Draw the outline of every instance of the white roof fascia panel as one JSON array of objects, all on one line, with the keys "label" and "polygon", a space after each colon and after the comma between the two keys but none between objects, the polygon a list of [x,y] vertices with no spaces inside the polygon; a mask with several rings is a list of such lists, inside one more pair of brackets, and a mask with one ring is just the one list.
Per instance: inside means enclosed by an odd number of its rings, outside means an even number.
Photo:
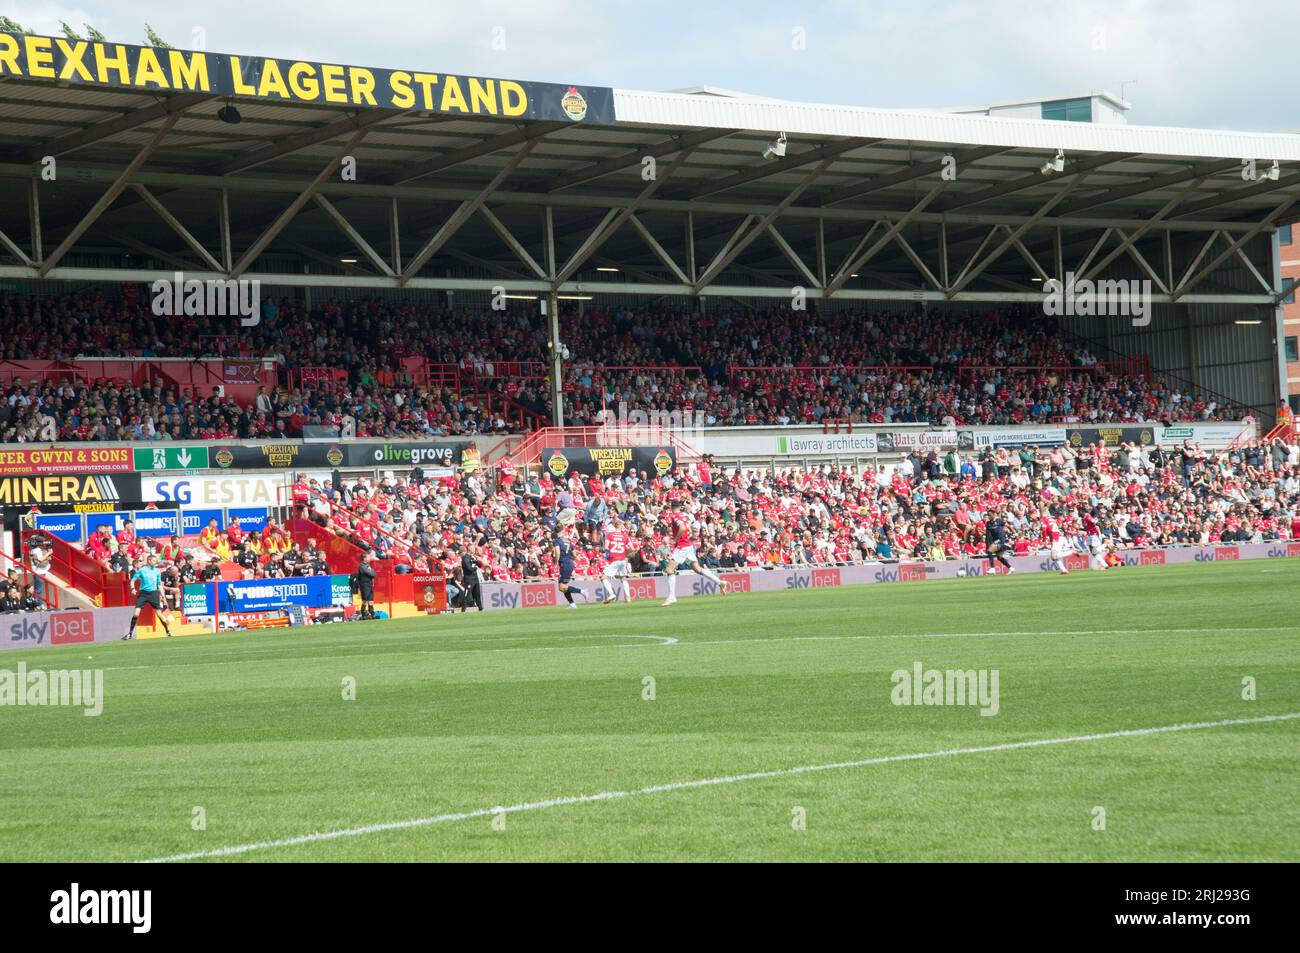
[{"label": "white roof fascia panel", "polygon": [[807,135],[872,138],[944,144],[1000,146],[1029,149],[1124,153],[1211,158],[1252,158],[1265,160],[1300,161],[1300,134],[1238,132],[1185,128],[1004,118],[774,101],[749,100],[615,89],[615,116],[620,123],[638,123],[665,126],[742,129],[774,133],[782,130],[790,136]]}]

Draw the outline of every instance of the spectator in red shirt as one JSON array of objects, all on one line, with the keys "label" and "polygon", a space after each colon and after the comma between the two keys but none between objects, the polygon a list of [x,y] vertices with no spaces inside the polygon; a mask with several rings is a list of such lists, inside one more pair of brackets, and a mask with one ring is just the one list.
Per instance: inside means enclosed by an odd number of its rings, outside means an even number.
[{"label": "spectator in red shirt", "polygon": [[226,529],[226,536],[232,552],[242,548],[246,534],[240,525],[238,517],[232,515]]}]

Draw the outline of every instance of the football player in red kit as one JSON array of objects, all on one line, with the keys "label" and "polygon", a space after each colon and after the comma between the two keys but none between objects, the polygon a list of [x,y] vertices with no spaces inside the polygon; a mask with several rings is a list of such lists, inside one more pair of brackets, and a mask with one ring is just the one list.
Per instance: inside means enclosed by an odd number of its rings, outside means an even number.
[{"label": "football player in red kit", "polygon": [[1068,539],[1060,530],[1055,519],[1050,515],[1044,515],[1042,522],[1042,537],[1049,543],[1051,561],[1054,569],[1063,575],[1068,574],[1068,569],[1065,564],[1065,558],[1072,553],[1073,548]]},{"label": "football player in red kit", "polygon": [[680,514],[674,514],[670,520],[673,549],[669,557],[666,568],[668,590],[669,594],[663,605],[668,606],[676,603],[676,576],[683,566],[687,566],[693,571],[711,580],[719,587],[719,591],[725,594],[729,586],[713,572],[701,564],[697,556],[694,536],[688,524]]},{"label": "football player in red kit", "polygon": [[1100,527],[1092,513],[1086,510],[1081,510],[1081,519],[1089,557],[1089,564],[1091,569],[1104,571],[1107,567],[1104,557],[1105,553],[1105,547]]},{"label": "football player in red kit", "polygon": [[628,578],[631,574],[631,566],[627,556],[630,543],[630,535],[624,527],[621,518],[614,514],[607,523],[603,535],[608,561],[604,569],[606,596],[604,602],[608,604],[617,601],[616,580],[621,580],[624,601],[630,603],[631,598]]}]

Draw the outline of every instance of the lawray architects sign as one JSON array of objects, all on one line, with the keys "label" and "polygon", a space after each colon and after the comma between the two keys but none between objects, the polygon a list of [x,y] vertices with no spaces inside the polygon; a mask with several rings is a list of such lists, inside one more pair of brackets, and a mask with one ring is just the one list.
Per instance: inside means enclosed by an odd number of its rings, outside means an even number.
[{"label": "lawray architects sign", "polygon": [[811,428],[806,431],[762,429],[739,431],[712,430],[701,434],[693,433],[684,437],[692,448],[702,453],[711,454],[721,459],[736,458],[767,458],[788,457],[793,459],[823,456],[841,456],[846,457],[873,454],[877,452],[877,435],[869,431],[834,434]]},{"label": "lawray architects sign", "polygon": [[815,434],[782,436],[777,438],[777,454],[784,456],[825,456],[867,454],[877,453],[878,442],[876,433],[865,432],[848,434]]}]

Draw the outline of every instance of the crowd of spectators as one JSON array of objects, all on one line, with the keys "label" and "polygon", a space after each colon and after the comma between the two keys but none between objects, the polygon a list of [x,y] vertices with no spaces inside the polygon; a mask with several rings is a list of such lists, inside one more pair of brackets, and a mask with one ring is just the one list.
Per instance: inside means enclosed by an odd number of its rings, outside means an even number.
[{"label": "crowd of spectators", "polygon": [[708,462],[663,476],[630,472],[619,478],[527,476],[512,470],[420,480],[396,477],[311,489],[317,519],[352,542],[394,562],[399,571],[425,571],[439,561],[452,578],[467,553],[481,566],[485,581],[555,577],[552,542],[559,531],[573,536],[577,574],[598,574],[606,562],[602,533],[614,523],[629,529],[633,542],[629,558],[637,572],[661,570],[675,522],[687,524],[705,565],[713,568],[744,569],[922,559],[984,558],[990,520],[1003,521],[1010,556],[1045,553],[1060,534],[1086,552],[1091,536],[1109,556],[1139,547],[1300,539],[1300,443],[1277,440],[1228,450],[1205,450],[1190,443],[1174,449],[1126,444],[1117,447],[986,449],[978,453],[932,450],[880,469],[831,466],[764,469],[722,469]]},{"label": "crowd of spectators", "polygon": [[[181,588],[186,584],[232,578],[248,579],[279,578],[330,574],[328,561],[312,539],[300,547],[274,518],[268,519],[261,530],[243,530],[237,517],[233,517],[223,530],[214,519],[193,538],[138,536],[133,520],[127,519],[115,533],[108,524],[100,524],[81,547],[107,570],[129,574],[147,563],[150,556],[157,557],[164,605],[174,610],[181,608]],[[49,570],[48,552],[38,542],[27,550],[25,558],[37,573]]]},{"label": "crowd of spectators", "polygon": [[28,577],[21,567],[10,567],[6,574],[0,575],[0,614],[24,611],[38,611],[46,608],[44,600],[40,598],[36,583]]},{"label": "crowd of spectators", "polygon": [[[1291,437],[1218,451],[1193,445],[987,448],[975,454],[948,448],[915,452],[898,463],[878,468],[828,465],[761,469],[719,467],[709,459],[660,475],[629,471],[620,477],[569,476],[566,480],[507,466],[484,472],[344,481],[338,488],[299,477],[293,493],[293,517],[306,517],[402,572],[426,572],[439,566],[457,583],[466,564],[478,565],[483,582],[555,578],[554,539],[561,533],[572,539],[576,575],[599,575],[606,563],[605,532],[620,527],[632,535],[628,557],[635,572],[660,572],[684,525],[697,547],[702,565],[722,571],[911,560],[984,559],[994,522],[1005,532],[1005,556],[1049,553],[1059,538],[1116,566],[1124,549],[1300,539],[1300,440]],[[83,548],[108,569],[129,573],[157,555],[166,606],[179,609],[181,587],[188,582],[321,575],[336,570],[313,538],[300,546],[275,518],[256,531],[246,531],[233,519],[222,529],[213,521],[192,539],[141,539],[129,520],[117,532],[102,524]],[[0,581],[0,612],[35,607],[39,600],[26,579]],[[50,553],[38,544],[24,554],[38,572],[48,570]]]},{"label": "crowd of spectators", "polygon": [[359,439],[510,432],[504,418],[489,414],[471,399],[463,399],[442,388],[424,389],[397,385],[386,388],[363,383],[354,388],[326,381],[312,388],[262,390],[247,406],[215,390],[207,397],[178,393],[174,387],[142,387],[106,382],[79,385],[30,381],[5,387],[0,405],[0,443],[181,440],[226,441],[241,439],[275,440],[301,437],[306,424],[334,426]]},{"label": "crowd of spectators", "polygon": [[[1053,319],[1035,311],[793,312],[787,309],[711,309],[698,313],[666,305],[590,307],[562,316],[562,336],[571,356],[564,377],[567,422],[594,425],[619,408],[675,413],[698,425],[817,423],[827,418],[873,423],[929,421],[957,424],[1238,420],[1245,412],[1205,393],[1101,362],[1085,345],[1061,333]],[[512,428],[505,406],[522,406],[544,420],[551,415],[543,371],[549,354],[543,318],[522,310],[491,311],[372,299],[307,305],[295,298],[265,303],[259,324],[243,328],[224,318],[154,316],[145,302],[98,292],[42,297],[0,292],[0,360],[69,360],[81,356],[185,357],[250,355],[279,358],[284,385],[260,393],[245,406],[219,394],[178,393],[175,388],[97,381],[55,384],[30,379],[9,381],[0,400],[0,443],[60,440],[272,439],[298,437],[305,425],[337,426],[344,434],[375,438],[504,432]],[[463,370],[461,387],[412,378],[407,357]],[[302,382],[296,371],[320,367],[338,370],[340,379]],[[490,402],[472,382],[509,402]],[[523,364],[527,373],[505,373],[500,369]]]}]

